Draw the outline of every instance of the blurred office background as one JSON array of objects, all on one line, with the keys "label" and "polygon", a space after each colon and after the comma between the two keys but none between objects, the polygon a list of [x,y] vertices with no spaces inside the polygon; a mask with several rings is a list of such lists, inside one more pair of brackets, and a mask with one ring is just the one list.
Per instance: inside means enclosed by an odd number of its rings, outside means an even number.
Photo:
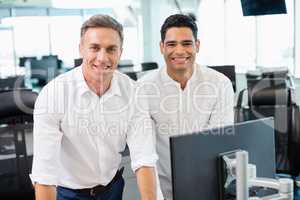
[{"label": "blurred office background", "polygon": [[201,48],[196,61],[202,64],[213,65],[235,64],[237,72],[244,72],[257,66],[272,67],[288,67],[291,73],[296,76],[300,76],[299,64],[300,60],[300,39],[296,37],[299,33],[300,9],[299,2],[294,0],[286,0],[287,14],[252,16],[243,16],[240,0],[121,0],[91,0],[85,1],[51,0],[1,0],[0,5],[0,58],[1,76],[5,76],[18,71],[20,57],[40,57],[50,55],[57,55],[62,61],[64,67],[73,67],[75,58],[79,58],[78,48],[80,27],[84,20],[97,13],[104,13],[116,17],[124,26],[125,41],[122,59],[132,60],[134,64],[151,61],[163,66],[163,60],[159,50],[160,32],[160,27],[165,18],[171,14],[180,12],[189,13],[194,13],[198,20],[199,29],[199,37],[201,41]]},{"label": "blurred office background", "polygon": [[[288,76],[289,87],[295,90],[296,103],[300,103],[300,78],[300,6],[300,0],[285,0],[286,14],[244,16],[241,2],[244,0],[71,0],[0,0],[0,101],[12,102],[10,91],[22,88],[21,96],[33,91],[30,101],[33,101],[40,89],[49,81],[59,74],[69,70],[80,64],[79,48],[80,28],[83,22],[92,15],[101,13],[111,15],[123,24],[125,37],[122,57],[118,68],[135,80],[149,71],[164,66],[164,62],[159,50],[160,34],[160,27],[167,16],[177,13],[192,13],[196,16],[199,29],[199,37],[201,44],[200,51],[197,56],[197,62],[204,65],[213,66],[233,66],[234,70],[228,75],[236,88],[236,95],[248,86],[246,72],[249,76],[260,76],[262,71],[275,71]],[[18,116],[0,115],[0,195],[0,199],[13,199],[14,194],[19,199],[32,199],[32,190],[27,176],[32,157],[32,119],[24,118],[18,109],[14,114]],[[125,152],[123,164],[127,166],[125,173],[127,182],[125,190],[125,199],[138,199],[134,176],[130,170],[129,158]],[[0,105],[0,113],[6,113],[7,105],[2,103],[3,110]],[[19,131],[20,127],[16,126],[16,120],[26,126]],[[28,102],[31,107],[33,102]],[[18,137],[18,132],[23,132]],[[7,196],[2,198],[2,194]]]}]

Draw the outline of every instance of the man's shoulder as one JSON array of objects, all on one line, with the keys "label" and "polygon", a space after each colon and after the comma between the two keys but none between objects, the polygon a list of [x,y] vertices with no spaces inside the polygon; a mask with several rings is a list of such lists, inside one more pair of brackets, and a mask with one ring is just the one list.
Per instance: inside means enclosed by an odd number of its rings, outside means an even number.
[{"label": "man's shoulder", "polygon": [[223,74],[213,69],[206,66],[198,66],[199,68],[200,74],[201,72],[201,76],[205,81],[218,82],[230,82],[229,78]]},{"label": "man's shoulder", "polygon": [[54,90],[57,92],[60,90],[64,89],[66,85],[74,85],[74,81],[78,79],[79,79],[79,72],[80,68],[78,67],[73,69],[72,69],[64,73],[59,75],[47,83],[42,89],[40,93],[42,93],[47,90]]},{"label": "man's shoulder", "polygon": [[136,81],[132,79],[127,75],[117,70],[116,70],[113,75],[114,77],[117,81],[119,85],[124,85],[122,84],[128,85],[129,83],[129,86],[134,86],[136,83]]},{"label": "man's shoulder", "polygon": [[152,70],[148,72],[137,81],[140,83],[155,82],[157,82],[158,81],[160,76],[161,68],[153,70]]},{"label": "man's shoulder", "polygon": [[113,78],[116,83],[117,83],[121,93],[126,96],[129,97],[134,94],[134,92],[137,86],[137,82],[125,74],[116,70],[113,75],[114,76]]}]

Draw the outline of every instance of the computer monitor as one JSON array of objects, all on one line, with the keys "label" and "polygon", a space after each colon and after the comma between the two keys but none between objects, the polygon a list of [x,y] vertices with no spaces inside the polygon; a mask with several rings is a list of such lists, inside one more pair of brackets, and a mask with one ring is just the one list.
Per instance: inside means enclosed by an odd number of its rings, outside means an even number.
[{"label": "computer monitor", "polygon": [[35,60],[38,58],[36,57],[20,57],[19,60],[19,66],[21,67],[25,67],[25,64],[26,60]]},{"label": "computer monitor", "polygon": [[46,58],[48,59],[36,60],[31,60],[30,65],[31,63],[31,78],[36,79],[38,79],[39,85],[42,86],[54,78],[58,75],[58,60],[55,58]]},{"label": "computer monitor", "polygon": [[241,0],[241,3],[244,17],[245,16],[265,15],[274,14],[286,14],[287,12],[286,7],[285,0]]},{"label": "computer monitor", "polygon": [[42,59],[54,58],[54,59],[58,60],[58,55],[44,55],[43,54]]},{"label": "computer monitor", "polygon": [[170,138],[171,164],[172,174],[173,196],[173,200],[219,200],[218,189],[218,157],[220,153],[226,152],[239,149],[245,150],[249,152],[249,163],[255,164],[257,168],[257,177],[265,177],[274,178],[275,172],[275,155],[274,132],[274,123],[272,118],[266,118],[257,120],[244,122],[229,126],[186,135],[174,136]]}]

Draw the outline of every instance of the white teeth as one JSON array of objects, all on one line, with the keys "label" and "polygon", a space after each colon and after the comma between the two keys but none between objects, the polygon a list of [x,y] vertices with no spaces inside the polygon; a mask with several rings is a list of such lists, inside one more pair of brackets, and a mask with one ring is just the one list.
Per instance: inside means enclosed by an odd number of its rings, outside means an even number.
[{"label": "white teeth", "polygon": [[[110,66],[104,66],[103,69],[105,70],[110,69]],[[98,66],[94,65],[93,66],[93,67],[98,68]]]},{"label": "white teeth", "polygon": [[179,58],[172,58],[172,60],[182,62],[187,60],[187,58],[185,57],[181,57]]}]

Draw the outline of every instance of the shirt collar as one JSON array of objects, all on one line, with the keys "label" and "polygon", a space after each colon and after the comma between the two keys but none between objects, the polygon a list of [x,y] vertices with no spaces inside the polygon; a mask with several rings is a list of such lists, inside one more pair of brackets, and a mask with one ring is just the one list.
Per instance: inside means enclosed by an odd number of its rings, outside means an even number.
[{"label": "shirt collar", "polygon": [[[172,79],[168,74],[167,71],[167,67],[163,67],[161,71],[161,78],[164,83],[173,83],[180,86],[180,84]],[[198,64],[195,63],[193,66],[193,73],[190,79],[189,79],[187,84],[189,84],[191,82],[195,81],[197,78],[198,68],[199,68]]]},{"label": "shirt collar", "polygon": [[[90,89],[85,80],[83,74],[82,66],[78,66],[80,67],[76,67],[73,72],[73,76],[76,81],[77,89],[78,89],[78,93],[80,96],[86,93],[92,93],[94,92]],[[118,76],[117,72],[114,72],[109,89],[103,94],[112,96],[116,95],[117,96],[121,96],[121,92],[118,80]]]},{"label": "shirt collar", "polygon": [[105,93],[109,94],[113,96],[115,95],[117,96],[121,96],[121,92],[118,79],[118,75],[117,73],[119,72],[114,72],[111,82],[110,88],[104,93],[107,94]]}]

